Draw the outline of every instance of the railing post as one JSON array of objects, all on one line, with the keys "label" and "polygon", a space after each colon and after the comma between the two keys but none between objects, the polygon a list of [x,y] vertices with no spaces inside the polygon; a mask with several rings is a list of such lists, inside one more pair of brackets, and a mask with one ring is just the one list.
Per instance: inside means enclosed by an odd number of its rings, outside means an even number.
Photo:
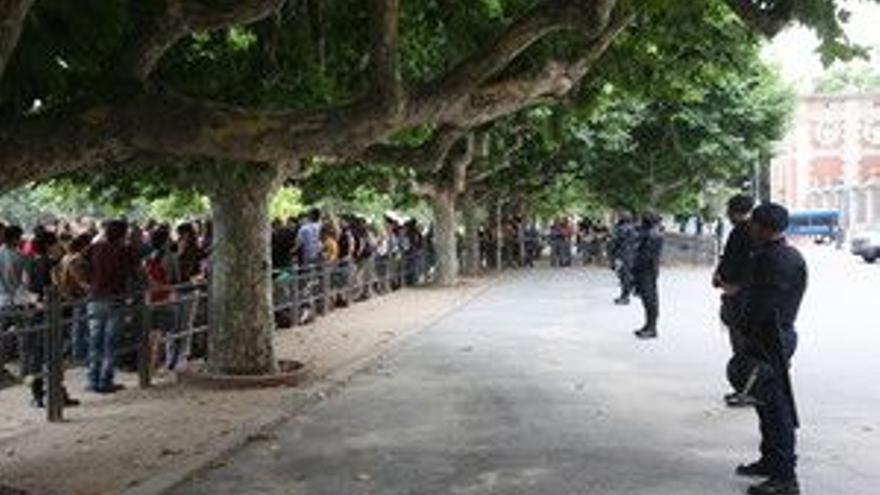
[{"label": "railing post", "polygon": [[299,268],[295,265],[294,265],[291,272],[290,285],[290,298],[289,317],[291,321],[291,327],[299,325],[300,313],[300,292],[299,285],[300,281],[299,272]]},{"label": "railing post", "polygon": [[321,310],[320,314],[324,315],[330,312],[330,302],[331,300],[330,293],[329,274],[326,263],[319,263],[320,270],[319,274],[320,280],[320,290]]},{"label": "railing post", "polygon": [[45,358],[47,365],[45,370],[46,376],[46,401],[47,419],[51,422],[58,422],[63,420],[64,395],[63,390],[63,360],[60,298],[57,289],[50,287],[48,291],[46,315],[47,315],[47,329],[44,342],[46,351]]},{"label": "railing post", "polygon": [[[138,360],[137,364],[139,383],[140,388],[147,388],[151,387],[152,369],[151,354],[152,352],[150,340],[152,314],[150,306],[146,301],[145,297],[139,298],[140,310],[139,318],[140,328],[138,344]],[[166,336],[166,338],[171,338],[174,336]]]}]

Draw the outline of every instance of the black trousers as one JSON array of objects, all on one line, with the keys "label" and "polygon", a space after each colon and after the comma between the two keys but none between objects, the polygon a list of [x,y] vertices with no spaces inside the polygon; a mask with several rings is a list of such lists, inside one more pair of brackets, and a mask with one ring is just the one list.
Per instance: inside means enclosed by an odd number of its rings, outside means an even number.
[{"label": "black trousers", "polygon": [[776,369],[772,380],[764,387],[760,397],[762,404],[756,407],[761,435],[760,451],[764,462],[770,466],[776,478],[787,480],[794,478],[797,463],[796,448],[796,431],[797,425],[794,401],[787,383],[788,364],[797,347],[797,334],[792,330],[782,331],[781,340],[785,369]]},{"label": "black trousers", "polygon": [[745,335],[746,305],[746,301],[742,295],[724,295],[721,299],[721,308],[720,315],[722,321],[728,329],[732,353],[737,355],[746,351],[748,343]]},{"label": "black trousers", "polygon": [[659,274],[655,271],[650,271],[635,274],[635,287],[640,297],[645,315],[645,324],[644,328],[650,330],[656,330],[659,317],[659,298],[657,282]]},{"label": "black trousers", "polygon": [[621,291],[620,298],[629,298],[635,288],[635,283],[632,268],[632,264],[624,261],[618,261],[618,265],[616,271],[619,281]]}]

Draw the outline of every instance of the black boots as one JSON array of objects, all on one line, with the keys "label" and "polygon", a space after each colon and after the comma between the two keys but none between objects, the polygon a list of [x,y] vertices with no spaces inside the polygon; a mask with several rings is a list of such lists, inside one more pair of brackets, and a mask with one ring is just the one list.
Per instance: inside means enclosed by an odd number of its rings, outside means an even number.
[{"label": "black boots", "polygon": [[736,468],[735,472],[738,476],[749,477],[761,477],[770,478],[773,474],[772,469],[764,461],[760,461],[746,465],[741,465]]},{"label": "black boots", "polygon": [[797,479],[781,480],[772,478],[765,482],[748,488],[748,495],[800,495],[800,489]]},{"label": "black boots", "polygon": [[653,339],[657,339],[658,335],[656,328],[646,326],[643,328],[634,332],[637,338],[644,340]]},{"label": "black boots", "polygon": [[[30,387],[31,391],[31,402],[34,407],[39,408],[44,408],[46,405],[46,395],[44,383],[44,379],[41,377],[37,377],[33,379]],[[66,388],[62,386],[63,402],[64,407],[74,407],[80,405],[80,401],[71,397]]]},{"label": "black boots", "polygon": [[45,408],[45,398],[44,379],[41,377],[35,377],[30,385],[31,397],[31,402],[34,407],[41,408]]},{"label": "black boots", "polygon": [[797,478],[783,479],[776,477],[774,471],[768,462],[762,460],[751,464],[738,466],[735,471],[738,476],[764,478],[768,478],[768,480],[749,488],[747,493],[750,495],[800,495],[800,488]]}]

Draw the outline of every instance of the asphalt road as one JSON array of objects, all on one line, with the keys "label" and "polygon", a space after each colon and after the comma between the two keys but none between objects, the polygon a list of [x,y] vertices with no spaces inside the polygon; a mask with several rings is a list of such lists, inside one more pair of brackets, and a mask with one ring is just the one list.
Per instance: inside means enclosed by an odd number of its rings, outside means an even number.
[{"label": "asphalt road", "polygon": [[[640,343],[631,336],[642,316],[639,306],[614,307],[614,281],[609,271],[600,269],[538,270],[513,273],[473,301],[400,344],[397,349],[357,376],[345,390],[234,454],[172,491],[176,494],[416,494],[536,494],[721,495],[743,493],[749,482],[734,478],[731,468],[756,456],[757,422],[752,410],[724,410],[720,399],[727,387],[722,373],[728,352],[727,338],[717,320],[717,298],[708,287],[709,270],[680,268],[663,271],[661,340]],[[844,254],[828,250],[808,250],[812,281],[799,326],[802,338],[793,370],[804,426],[801,432],[801,482],[806,494],[877,495],[880,489],[880,266],[868,266]]]}]

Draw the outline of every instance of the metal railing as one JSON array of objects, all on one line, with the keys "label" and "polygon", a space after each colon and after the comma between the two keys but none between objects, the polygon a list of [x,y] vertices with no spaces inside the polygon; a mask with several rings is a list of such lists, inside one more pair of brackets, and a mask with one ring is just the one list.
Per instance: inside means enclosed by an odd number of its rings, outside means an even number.
[{"label": "metal railing", "polygon": [[[44,302],[0,308],[0,371],[17,362],[20,378],[30,376],[45,383],[45,403],[47,419],[52,422],[62,421],[65,399],[63,376],[66,368],[96,361],[88,356],[87,345],[93,327],[106,323],[114,326],[111,365],[137,371],[139,387],[150,388],[159,347],[165,345],[166,366],[178,364],[179,360],[206,357],[211,321],[208,282],[176,285],[160,291],[154,289],[137,290],[106,300],[85,299],[64,302],[54,287],[48,290]],[[427,250],[398,255],[376,255],[360,260],[349,259],[273,271],[273,305],[278,329],[309,323],[319,316],[357,301],[392,292],[402,288],[427,283],[432,279],[433,261]],[[157,292],[163,292],[161,301],[155,302]]]}]

